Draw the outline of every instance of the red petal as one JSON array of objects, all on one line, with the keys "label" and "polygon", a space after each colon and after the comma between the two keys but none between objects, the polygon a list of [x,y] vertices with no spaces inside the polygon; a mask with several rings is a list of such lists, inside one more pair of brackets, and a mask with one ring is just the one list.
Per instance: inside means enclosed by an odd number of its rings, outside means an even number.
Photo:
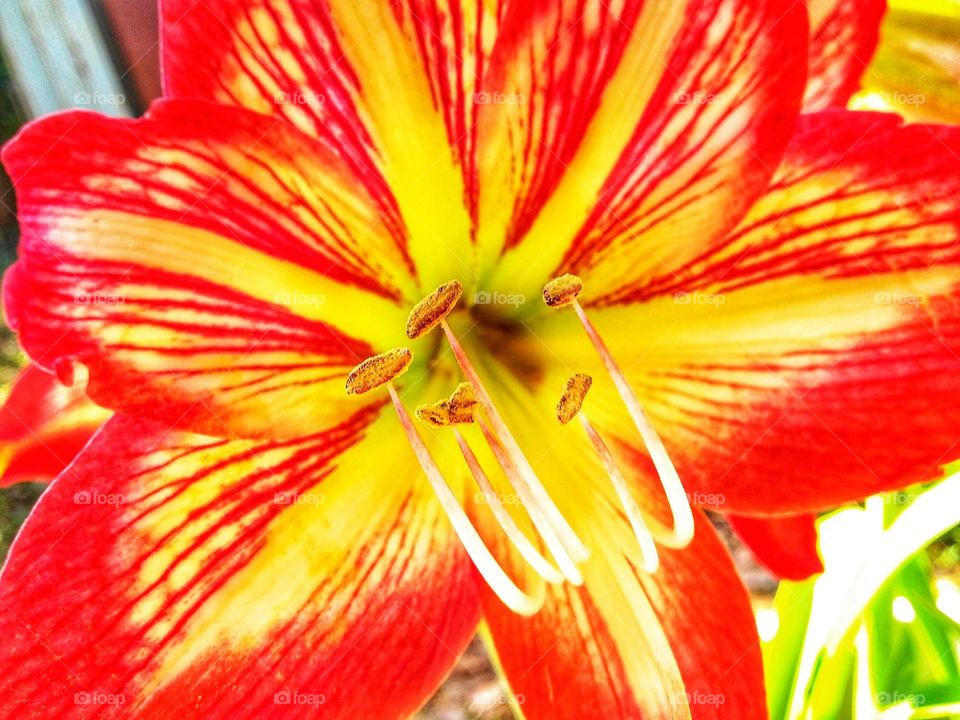
[{"label": "red petal", "polygon": [[779,579],[801,581],[824,570],[818,551],[817,540],[816,515],[804,514],[791,516],[755,517],[732,515],[725,516],[731,527],[752,552],[759,562]]},{"label": "red petal", "polygon": [[87,113],[66,113],[31,124],[4,150],[4,160],[17,189],[22,230],[21,259],[5,278],[5,309],[27,353],[46,368],[68,369],[77,361],[89,367],[89,395],[102,405],[151,417],[179,427],[224,436],[291,436],[332,426],[371,402],[346,398],[342,382],[352,366],[375,351],[400,344],[407,307],[400,294],[414,282],[403,253],[403,233],[387,208],[379,207],[337,157],[287,125],[247,111],[195,102],[170,101],[157,104],[141,121],[110,119]]},{"label": "red petal", "polygon": [[3,469],[0,475],[0,488],[19,482],[49,482],[73,459],[94,433],[109,417],[110,413],[89,401],[80,387],[66,388],[52,375],[32,364],[25,367],[13,382],[10,393],[0,409],[0,465]]},{"label": "red petal", "polygon": [[266,718],[397,718],[409,716],[433,691],[472,636],[480,613],[470,564],[432,496],[420,493],[416,469],[397,464],[399,435],[374,426],[363,439],[358,423],[323,435],[283,442],[226,441],[169,431],[137,420],[118,418],[111,421],[69,470],[52,485],[19,535],[0,581],[0,688],[4,697],[1,718],[134,717],[144,720]]},{"label": "red petal", "polygon": [[[532,3],[537,13],[526,12],[526,3],[511,5],[504,22],[487,82],[492,90],[529,97],[526,103],[490,105],[480,117],[480,142],[489,171],[481,176],[481,242],[510,249],[498,263],[490,284],[504,292],[536,297],[544,281],[564,270],[577,273],[585,279],[584,299],[626,298],[652,274],[677,265],[721,240],[764,190],[792,132],[803,91],[806,71],[806,16],[801,5],[790,1],[689,0],[666,3],[592,4],[585,22],[581,3]],[[494,230],[482,224],[499,223]]]},{"label": "red petal", "polygon": [[[385,203],[398,204],[410,230],[410,252],[424,274],[424,286],[428,288],[464,272],[462,259],[471,255],[469,218],[464,205],[463,164],[475,146],[475,87],[496,33],[500,10],[489,3],[452,0],[366,0],[223,0],[214,4],[184,0],[164,0],[163,7],[163,60],[166,91],[169,96],[207,98],[282,117],[336,151]],[[439,240],[449,252],[436,252]]]},{"label": "red petal", "polygon": [[859,87],[860,79],[869,65],[879,41],[880,27],[887,8],[887,0],[808,0],[807,4],[811,16],[810,65],[808,85],[803,108],[808,112],[834,107],[843,107]]},{"label": "red petal", "polygon": [[[773,185],[737,230],[717,248],[646,288],[642,304],[592,313],[654,419],[689,491],[709,507],[740,514],[787,514],[819,511],[940,475],[941,466],[960,455],[960,420],[953,406],[960,386],[960,130],[951,127],[903,126],[895,116],[840,112],[806,115]],[[633,442],[613,423],[609,430]]]},{"label": "red petal", "polygon": [[695,541],[684,551],[661,551],[662,567],[652,576],[633,569],[627,558],[635,555],[635,541],[623,516],[610,513],[610,505],[583,509],[582,528],[595,541],[590,543],[593,555],[584,567],[586,582],[581,590],[567,586],[551,591],[545,609],[531,619],[517,618],[491,595],[485,596],[485,614],[500,664],[527,720],[578,720],[585,717],[644,718],[686,717],[687,706],[693,718],[766,718],[762,663],[755,623],[748,596],[727,552],[703,514],[698,511]]}]

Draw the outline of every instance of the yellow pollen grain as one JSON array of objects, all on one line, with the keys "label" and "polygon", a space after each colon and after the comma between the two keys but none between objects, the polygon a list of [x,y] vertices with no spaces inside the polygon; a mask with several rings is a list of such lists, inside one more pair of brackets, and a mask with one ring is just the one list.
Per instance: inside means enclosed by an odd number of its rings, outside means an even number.
[{"label": "yellow pollen grain", "polygon": [[439,324],[454,308],[462,295],[463,289],[462,284],[455,279],[441,285],[429,295],[415,305],[408,317],[406,328],[406,334],[409,339],[416,339],[429,332]]},{"label": "yellow pollen grain", "polygon": [[580,411],[586,396],[592,385],[592,379],[588,374],[576,373],[567,380],[563,393],[557,405],[557,419],[562,424],[568,424]]},{"label": "yellow pollen grain", "polygon": [[391,381],[405,372],[413,360],[413,353],[407,348],[396,348],[368,358],[353,368],[346,379],[346,394],[362,394]]},{"label": "yellow pollen grain", "polygon": [[578,276],[570,274],[564,274],[552,280],[545,285],[542,292],[542,296],[546,305],[552,308],[560,308],[570,304],[576,299],[582,290],[583,286],[582,280]]}]

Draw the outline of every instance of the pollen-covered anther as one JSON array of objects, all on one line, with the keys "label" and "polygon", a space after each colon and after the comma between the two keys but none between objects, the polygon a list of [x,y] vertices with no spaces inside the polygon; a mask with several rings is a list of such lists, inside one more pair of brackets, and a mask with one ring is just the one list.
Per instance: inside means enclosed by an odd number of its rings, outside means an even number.
[{"label": "pollen-covered anther", "polygon": [[409,314],[406,327],[406,334],[409,339],[416,339],[428,333],[441,323],[454,308],[462,295],[463,289],[462,284],[456,280],[452,280],[439,286],[429,295],[416,304]]},{"label": "pollen-covered anther", "polygon": [[413,359],[413,355],[409,348],[396,348],[368,358],[353,368],[346,379],[346,394],[363,394],[388,383],[404,373],[409,367]]},{"label": "pollen-covered anther", "polygon": [[552,308],[559,308],[567,306],[576,300],[583,288],[582,280],[578,276],[570,274],[564,274],[547,283],[543,288],[542,295],[545,304]]},{"label": "pollen-covered anther", "polygon": [[437,427],[443,427],[474,422],[477,403],[475,391],[470,383],[461,383],[448,399],[429,404],[419,406],[416,410],[417,418],[430,425]]},{"label": "pollen-covered anther", "polygon": [[448,406],[454,411],[460,414],[466,414],[468,413],[472,416],[478,404],[478,400],[476,391],[472,384],[468,382],[463,382],[458,385],[447,401]]},{"label": "pollen-covered anther", "polygon": [[556,412],[558,421],[562,424],[567,424],[579,414],[586,396],[592,385],[592,379],[588,374],[576,373],[567,380],[562,396],[558,402]]}]

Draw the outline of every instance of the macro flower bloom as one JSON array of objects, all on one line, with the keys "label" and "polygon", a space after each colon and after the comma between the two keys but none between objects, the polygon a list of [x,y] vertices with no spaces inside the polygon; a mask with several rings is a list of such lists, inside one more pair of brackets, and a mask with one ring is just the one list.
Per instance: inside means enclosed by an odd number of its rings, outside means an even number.
[{"label": "macro flower bloom", "polygon": [[[770,1],[428,3],[339,0],[169,0],[161,5],[166,98],[137,121],[73,111],[32,123],[3,152],[20,202],[21,255],[4,284],[7,316],[32,360],[115,414],[51,486],[18,536],[0,581],[2,717],[275,718],[403,717],[415,712],[450,669],[480,623],[526,718],[765,716],[760,650],[747,595],[703,508],[755,518],[804,515],[937,475],[960,439],[952,404],[960,379],[957,300],[960,133],[948,127],[903,125],[895,116],[830,110],[801,115],[809,64],[828,56],[811,109],[837,103],[877,35],[825,31],[852,3],[813,3],[813,43],[804,4]],[[573,306],[550,310],[540,301],[543,287],[568,272],[583,285]],[[477,423],[436,427],[412,419],[459,409],[471,382]],[[581,377],[579,422],[559,425],[554,409],[571,375]],[[411,335],[407,336],[410,311],[429,296]]]}]

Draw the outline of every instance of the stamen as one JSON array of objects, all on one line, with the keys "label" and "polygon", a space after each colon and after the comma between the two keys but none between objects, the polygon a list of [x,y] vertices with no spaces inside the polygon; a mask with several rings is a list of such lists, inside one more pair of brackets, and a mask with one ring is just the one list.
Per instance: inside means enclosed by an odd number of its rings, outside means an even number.
[{"label": "stamen", "polygon": [[[673,548],[684,548],[691,542],[694,532],[693,516],[689,501],[674,465],[661,439],[646,415],[626,379],[575,296],[569,302],[573,307],[590,340],[612,379],[645,445],[657,471],[673,517],[673,528],[668,528],[651,517],[650,523],[654,537],[663,545]],[[567,280],[568,287],[577,284],[571,280]],[[561,276],[556,282],[568,276]],[[544,295],[547,302],[545,287]],[[579,281],[575,276],[569,276]]]},{"label": "stamen", "polygon": [[[501,440],[516,471],[516,477],[510,479],[519,481],[530,494],[531,505],[528,509],[537,507],[543,510],[547,525],[551,526],[570,560],[583,563],[589,556],[589,551],[560,512],[551,498],[493,403],[491,397],[481,382],[478,374],[448,324],[444,320],[441,325],[461,370],[474,387],[479,401],[489,419],[495,437]],[[542,528],[538,527],[564,573],[574,583],[573,577],[580,577],[579,571],[572,577],[564,568],[571,565],[564,561],[549,544],[549,538]]]},{"label": "stamen", "polygon": [[461,283],[455,279],[441,285],[430,294],[414,306],[408,317],[406,328],[407,337],[412,340],[418,338],[434,329],[454,308],[462,295],[463,289]]},{"label": "stamen", "polygon": [[429,404],[419,406],[415,411],[418,419],[435,427],[442,427],[459,424],[466,424],[474,422],[474,415],[477,402],[474,390],[469,383],[460,383],[454,392],[448,399]]},{"label": "stamen", "polygon": [[588,374],[576,373],[568,379],[563,393],[557,405],[557,417],[559,422],[564,425],[570,422],[580,412],[583,403],[592,385],[592,379]]},{"label": "stamen", "polygon": [[482,468],[474,452],[458,429],[454,428],[454,433],[462,454],[498,524],[520,554],[527,562],[543,579],[552,584],[563,583],[564,576],[538,551],[516,523],[496,492]]},{"label": "stamen", "polygon": [[521,590],[506,573],[484,542],[448,485],[415,427],[411,417],[402,403],[392,383],[388,383],[387,387],[400,423],[421,466],[436,495],[452,524],[454,529],[480,574],[505,605],[518,614],[527,616],[535,614],[543,605],[545,594],[541,585],[541,592],[535,597]]},{"label": "stamen", "polygon": [[507,451],[494,432],[486,423],[481,420],[477,422],[487,443],[524,506],[530,518],[565,578],[574,585],[582,585],[583,578],[574,560],[560,538],[556,529],[546,516],[544,511],[534,497],[529,485],[520,472]]},{"label": "stamen", "polygon": [[547,283],[543,289],[542,293],[543,299],[546,305],[552,308],[559,308],[564,307],[574,302],[582,290],[583,286],[581,279],[575,275],[569,274],[564,274]]},{"label": "stamen", "polygon": [[478,404],[476,392],[472,384],[468,382],[464,382],[459,384],[448,400],[448,403],[453,410],[462,413],[470,412],[472,414]]},{"label": "stamen", "polygon": [[418,406],[415,411],[417,418],[423,422],[434,427],[446,427],[454,424],[450,411],[446,404],[446,401],[440,401],[435,403]]},{"label": "stamen", "polygon": [[396,348],[368,358],[353,368],[346,379],[346,394],[363,394],[387,383],[406,372],[413,359],[412,352],[407,348]]},{"label": "stamen", "polygon": [[606,444],[590,423],[586,415],[581,413],[579,418],[584,429],[605,466],[639,544],[642,558],[641,568],[648,573],[653,573],[659,568],[659,556],[655,541],[642,512],[635,500],[626,481],[619,469],[613,456]]}]

